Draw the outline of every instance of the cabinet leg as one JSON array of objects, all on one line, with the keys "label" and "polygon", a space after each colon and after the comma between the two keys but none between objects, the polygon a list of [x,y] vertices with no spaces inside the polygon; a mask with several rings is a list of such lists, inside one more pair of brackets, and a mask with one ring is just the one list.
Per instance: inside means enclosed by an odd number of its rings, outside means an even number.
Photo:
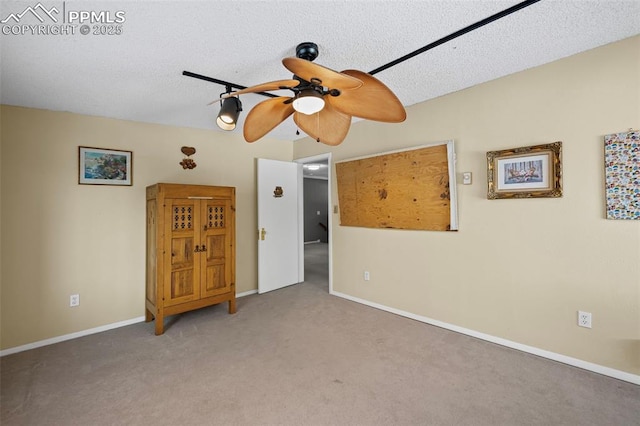
[{"label": "cabinet leg", "polygon": [[235,297],[229,300],[229,306],[228,310],[229,314],[233,314],[236,313],[236,301]]},{"label": "cabinet leg", "polygon": [[160,315],[156,315],[155,320],[155,335],[162,335],[164,331],[164,319],[163,315],[158,314]]},{"label": "cabinet leg", "polygon": [[147,309],[145,309],[145,322],[147,322],[147,323],[152,321],[154,317],[152,313],[152,312]]}]

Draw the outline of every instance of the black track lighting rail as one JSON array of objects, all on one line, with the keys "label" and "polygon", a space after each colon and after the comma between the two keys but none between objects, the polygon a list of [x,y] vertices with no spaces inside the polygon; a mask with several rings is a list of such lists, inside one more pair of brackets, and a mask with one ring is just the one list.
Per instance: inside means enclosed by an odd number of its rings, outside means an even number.
[{"label": "black track lighting rail", "polygon": [[528,0],[522,2],[468,26],[429,44],[406,55],[373,70],[368,73],[373,75],[389,68],[434,48],[461,36],[484,26],[490,23],[507,16],[542,0]]},{"label": "black track lighting rail", "polygon": [[[187,71],[183,71],[183,75],[203,80],[211,82],[225,86],[227,88],[233,88],[241,90],[248,87],[228,82],[210,77],[202,75]],[[278,96],[271,93],[265,92],[255,92],[258,94],[269,97],[276,97]]]},{"label": "black track lighting rail", "polygon": [[[448,42],[497,20],[512,14],[536,3],[542,0],[528,0],[517,4],[504,10],[463,28],[412,52],[369,72],[370,76],[376,74],[434,48]],[[183,71],[183,75],[200,79],[241,90],[248,87],[205,76],[187,71]],[[257,92],[257,94],[270,97],[277,97],[276,95],[265,92]]]}]

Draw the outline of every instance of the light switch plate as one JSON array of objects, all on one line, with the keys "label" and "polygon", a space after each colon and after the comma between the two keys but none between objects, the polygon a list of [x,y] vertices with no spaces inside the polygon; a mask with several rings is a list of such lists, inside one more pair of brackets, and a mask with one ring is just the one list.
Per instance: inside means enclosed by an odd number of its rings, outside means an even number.
[{"label": "light switch plate", "polygon": [[472,173],[470,172],[464,172],[462,173],[463,179],[463,184],[466,185],[470,185],[472,182]]}]

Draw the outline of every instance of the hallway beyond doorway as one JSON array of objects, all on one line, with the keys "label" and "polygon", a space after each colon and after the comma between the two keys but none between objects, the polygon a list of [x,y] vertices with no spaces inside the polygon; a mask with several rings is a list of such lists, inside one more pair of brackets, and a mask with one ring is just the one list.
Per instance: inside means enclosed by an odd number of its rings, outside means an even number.
[{"label": "hallway beyond doorway", "polygon": [[305,279],[305,283],[309,283],[321,287],[328,292],[329,290],[329,277],[328,254],[328,243],[315,242],[313,243],[304,244]]}]

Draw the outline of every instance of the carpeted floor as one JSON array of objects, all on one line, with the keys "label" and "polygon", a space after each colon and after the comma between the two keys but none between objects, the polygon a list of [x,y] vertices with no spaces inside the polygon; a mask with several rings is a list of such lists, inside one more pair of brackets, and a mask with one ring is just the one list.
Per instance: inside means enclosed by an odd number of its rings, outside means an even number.
[{"label": "carpeted floor", "polygon": [[[5,425],[480,425],[640,425],[640,387],[407,319],[329,295],[324,266],[307,262],[306,282],[269,293],[240,298],[236,315],[228,315],[226,303],[171,318],[164,335],[155,337],[153,323],[141,323],[1,358],[0,424]],[[308,250],[326,250],[326,244]]]}]

